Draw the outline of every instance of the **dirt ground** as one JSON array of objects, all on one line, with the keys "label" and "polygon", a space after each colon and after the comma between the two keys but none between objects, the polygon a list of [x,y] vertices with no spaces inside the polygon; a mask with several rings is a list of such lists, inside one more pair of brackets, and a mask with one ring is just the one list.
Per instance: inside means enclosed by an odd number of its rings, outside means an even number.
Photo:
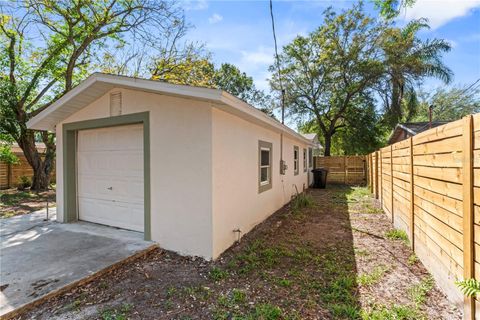
[{"label": "dirt ground", "polygon": [[435,285],[428,273],[408,247],[403,233],[393,230],[388,219],[375,205],[366,188],[334,187],[326,190],[312,190],[306,204],[312,199],[313,206],[299,209],[292,205],[286,206],[256,228],[214,262],[207,262],[199,258],[188,258],[158,249],[149,255],[112,272],[88,284],[75,289],[62,296],[49,300],[19,319],[265,319],[461,319],[461,312],[453,307]]},{"label": "dirt ground", "polygon": [[38,193],[27,191],[29,190],[20,191],[13,187],[12,189],[0,190],[0,219],[29,213],[46,208],[46,203],[48,198],[50,208],[55,206],[55,190],[51,190]]}]

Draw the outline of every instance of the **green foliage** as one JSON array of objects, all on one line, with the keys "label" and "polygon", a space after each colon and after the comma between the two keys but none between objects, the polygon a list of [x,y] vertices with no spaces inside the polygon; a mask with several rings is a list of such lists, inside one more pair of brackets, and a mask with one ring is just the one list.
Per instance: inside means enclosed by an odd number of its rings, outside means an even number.
[{"label": "green foliage", "polygon": [[217,267],[213,267],[210,271],[209,273],[209,277],[213,280],[215,281],[219,281],[224,279],[228,277],[228,272]]},{"label": "green foliage", "polygon": [[305,192],[297,194],[292,200],[291,203],[292,210],[293,212],[297,212],[305,208],[314,207],[315,203],[313,199],[310,195]]},{"label": "green foliage", "polygon": [[280,319],[282,316],[282,311],[279,307],[269,304],[260,304],[255,307],[255,310],[253,319],[268,320],[273,320]]},{"label": "green foliage", "polygon": [[[383,63],[376,58],[379,52],[376,39],[378,39],[385,26],[380,22],[364,14],[362,3],[338,14],[331,9],[325,10],[323,23],[318,29],[306,36],[300,36],[296,38],[289,44],[285,46],[279,60],[281,68],[280,78],[276,73],[271,80],[272,89],[279,90],[281,80],[286,91],[286,105],[288,114],[303,122],[314,121],[323,139],[325,156],[330,156],[331,139],[340,129],[348,126],[345,115],[355,113],[356,99],[366,92],[369,87],[374,85],[383,72]],[[276,66],[271,66],[269,70],[274,71]]]},{"label": "green foliage", "polygon": [[410,297],[417,307],[419,307],[425,303],[428,294],[433,288],[435,283],[433,278],[430,276],[425,277],[427,278],[422,279],[422,280],[419,284],[415,285],[409,289],[409,293]]},{"label": "green foliage", "polygon": [[470,297],[477,297],[480,293],[480,282],[475,279],[471,278],[472,279],[458,280],[455,283],[459,288],[464,295]]},{"label": "green foliage", "polygon": [[420,91],[418,94],[418,102],[417,107],[410,118],[406,119],[408,121],[424,121],[428,121],[429,109],[430,105],[433,105],[432,118],[437,121],[451,121],[460,119],[466,115],[480,112],[480,88],[472,89],[468,89],[468,86],[460,86],[447,89],[442,86],[431,92]]},{"label": "green foliage", "polygon": [[398,16],[400,12],[401,8],[406,8],[411,6],[417,1],[415,0],[373,0],[373,4],[374,3],[376,8],[380,11],[380,15],[384,17],[386,19],[392,19]]},{"label": "green foliage", "polygon": [[109,308],[102,311],[100,315],[102,320],[124,320],[128,319],[128,315],[130,312],[133,306],[131,304],[125,303],[124,303],[117,309]]},{"label": "green foliage", "polygon": [[391,229],[385,233],[385,237],[391,240],[400,240],[407,244],[408,244],[408,236],[406,232],[402,230],[398,229]]},{"label": "green foliage", "polygon": [[357,280],[360,285],[366,286],[370,286],[379,282],[380,280],[389,269],[389,267],[385,266],[381,265],[383,266],[379,266],[375,267],[371,273],[362,274],[357,277]]},{"label": "green foliage", "polygon": [[8,145],[0,145],[0,161],[1,161],[8,164],[17,164],[19,163],[19,159],[18,158],[11,150],[10,146]]},{"label": "green foliage", "polygon": [[417,34],[423,29],[430,28],[424,19],[410,21],[406,26],[401,29],[397,28],[388,28],[384,31],[381,43],[381,47],[385,57],[386,72],[377,87],[377,90],[382,98],[384,105],[384,117],[383,121],[386,126],[391,129],[399,122],[412,117],[416,109],[416,100],[415,87],[426,78],[433,77],[439,79],[448,84],[451,80],[453,76],[452,72],[442,61],[443,54],[451,50],[451,46],[449,42],[442,39],[433,39],[421,40]]},{"label": "green foliage", "polygon": [[20,176],[19,178],[19,182],[17,188],[18,190],[22,191],[32,186],[30,177],[24,176]]},{"label": "green foliage", "polygon": [[368,311],[362,311],[361,318],[365,320],[426,320],[426,317],[422,316],[416,308],[414,307],[402,305],[394,305],[390,306],[380,305],[376,305],[372,310]]},{"label": "green foliage", "polygon": [[419,260],[415,253],[412,253],[409,257],[407,261],[407,264],[411,266],[415,265],[418,261]]}]

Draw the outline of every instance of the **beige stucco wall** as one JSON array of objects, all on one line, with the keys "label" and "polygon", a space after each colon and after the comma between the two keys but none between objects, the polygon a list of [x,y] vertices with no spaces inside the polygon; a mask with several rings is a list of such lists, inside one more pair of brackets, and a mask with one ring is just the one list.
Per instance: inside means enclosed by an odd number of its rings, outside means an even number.
[{"label": "beige stucco wall", "polygon": [[[212,179],[211,108],[210,103],[124,89],[115,89],[111,91],[122,91],[122,114],[150,111],[151,221],[151,232],[152,240],[159,243],[161,247],[184,254],[201,256],[210,259],[212,255],[212,223],[211,219],[212,205]],[[63,178],[62,123],[109,117],[109,92],[91,104],[68,118],[57,126],[57,219],[63,222]]]},{"label": "beige stucco wall", "polygon": [[[308,187],[308,180],[307,173],[303,169],[303,148],[309,147],[299,141],[284,136],[284,159],[288,166],[285,176],[279,174],[280,151],[280,133],[262,127],[220,110],[214,109],[212,114],[213,168],[213,257],[215,258],[234,243],[237,239],[237,234],[232,231],[239,228],[243,235],[291,200],[291,196],[295,194],[295,184],[301,193],[304,186]],[[272,143],[273,152],[272,189],[258,193],[258,140]],[[293,154],[294,145],[299,146],[299,174],[294,176]]]}]

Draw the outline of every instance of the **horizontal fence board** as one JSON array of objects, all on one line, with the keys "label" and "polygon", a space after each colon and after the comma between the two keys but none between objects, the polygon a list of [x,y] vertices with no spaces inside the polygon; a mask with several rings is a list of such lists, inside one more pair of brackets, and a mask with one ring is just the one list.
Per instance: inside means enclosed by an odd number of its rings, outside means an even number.
[{"label": "horizontal fence board", "polygon": [[441,207],[459,216],[463,216],[463,202],[453,198],[440,194],[431,191],[427,189],[424,189],[419,186],[415,184],[415,195],[419,197],[429,201],[433,203],[437,206]]},{"label": "horizontal fence board", "polygon": [[413,155],[432,154],[442,153],[461,152],[462,150],[463,142],[463,138],[464,137],[460,136],[455,137],[428,143],[424,144],[414,145],[413,148]]},{"label": "horizontal fence board", "polygon": [[463,165],[463,156],[461,152],[453,152],[451,153],[436,154],[420,155],[414,155],[414,164],[420,166],[444,167],[461,168]]},{"label": "horizontal fence board", "polygon": [[452,182],[461,183],[463,178],[462,172],[461,168],[445,168],[431,167],[419,166],[415,165],[413,169],[416,176],[419,176],[433,179]]}]

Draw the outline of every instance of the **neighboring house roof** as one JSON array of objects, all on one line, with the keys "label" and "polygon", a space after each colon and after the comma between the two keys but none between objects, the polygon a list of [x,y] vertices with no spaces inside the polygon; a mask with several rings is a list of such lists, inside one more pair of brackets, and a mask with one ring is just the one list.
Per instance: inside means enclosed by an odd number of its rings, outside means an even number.
[{"label": "neighboring house roof", "polygon": [[315,147],[319,149],[323,149],[323,148],[318,139],[318,135],[315,133],[305,133],[307,134],[302,134],[303,138],[304,137],[313,143]]},{"label": "neighboring house roof", "polygon": [[313,143],[293,130],[277,121],[263,112],[232,95],[220,89],[216,89],[173,84],[157,81],[100,73],[94,73],[85,80],[54,102],[50,106],[28,121],[27,126],[32,129],[43,130],[54,130],[55,125],[66,119],[73,114],[96,100],[114,88],[123,88],[180,97],[212,102],[211,106],[238,116],[251,122],[286,134],[309,144]]},{"label": "neighboring house roof", "polygon": [[[411,137],[419,133],[430,129],[430,122],[410,122],[408,123],[401,123],[397,124],[395,128],[389,138],[388,141],[389,144],[395,141],[399,141],[398,139],[403,132],[407,132]],[[451,121],[432,121],[431,128],[438,127]]]}]

